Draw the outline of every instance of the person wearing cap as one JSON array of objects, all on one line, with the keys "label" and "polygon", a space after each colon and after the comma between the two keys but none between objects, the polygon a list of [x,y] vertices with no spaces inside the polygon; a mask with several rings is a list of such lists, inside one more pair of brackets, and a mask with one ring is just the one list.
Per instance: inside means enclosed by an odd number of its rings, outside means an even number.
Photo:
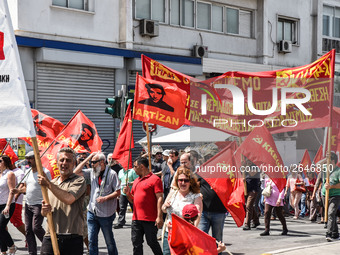
[{"label": "person wearing cap", "polygon": [[[171,214],[173,213],[181,217],[182,213],[183,207],[188,204],[194,204],[197,208],[199,212],[198,216],[194,223],[197,228],[200,220],[200,216],[202,209],[202,198],[199,186],[196,177],[192,176],[191,170],[181,165],[177,170],[177,175],[175,176],[174,187],[170,192],[162,207],[162,211],[167,214],[168,219],[166,222],[167,226],[172,223],[172,218]],[[168,227],[166,230],[163,241],[163,254],[170,254],[170,251],[168,241]]]},{"label": "person wearing cap", "polygon": [[159,145],[152,147],[152,152],[153,158],[151,159],[152,171],[154,174],[160,177],[161,177],[162,173],[162,165],[164,161],[162,158],[163,148]]},{"label": "person wearing cap", "polygon": [[[184,219],[188,222],[193,225],[197,218],[199,213],[196,206],[192,204],[188,204],[183,207],[182,214],[183,219]],[[217,252],[220,253],[225,250],[226,250],[226,248],[225,244],[220,241],[218,242],[217,243]]]},{"label": "person wearing cap", "polygon": [[[26,238],[28,249],[28,253],[31,255],[37,255],[37,245],[35,235],[42,243],[45,231],[42,225],[44,218],[41,213],[42,201],[43,200],[41,188],[38,182],[38,173],[33,151],[29,151],[25,156],[28,165],[31,169],[27,170],[24,178],[21,184],[18,188],[12,190],[14,194],[26,194],[25,211],[25,226]],[[49,180],[51,180],[51,173],[47,169],[43,168],[43,170]]]}]

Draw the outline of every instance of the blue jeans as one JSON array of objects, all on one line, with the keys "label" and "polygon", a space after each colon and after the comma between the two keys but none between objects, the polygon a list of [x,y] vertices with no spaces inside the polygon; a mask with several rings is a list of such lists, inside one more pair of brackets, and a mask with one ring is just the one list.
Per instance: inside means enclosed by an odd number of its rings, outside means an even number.
[{"label": "blue jeans", "polygon": [[304,217],[306,213],[307,208],[306,205],[306,193],[302,193],[301,200],[301,211],[299,216],[302,217]]},{"label": "blue jeans", "polygon": [[89,250],[91,255],[98,255],[98,234],[100,229],[101,229],[104,236],[105,242],[108,250],[108,254],[111,255],[117,255],[118,253],[116,245],[113,234],[112,228],[113,222],[115,218],[115,212],[112,216],[108,217],[99,217],[88,211],[87,216],[88,230],[89,246]]},{"label": "blue jeans", "polygon": [[163,241],[163,255],[169,255],[171,254],[170,251],[168,240],[168,233],[169,232],[165,231]]},{"label": "blue jeans", "polygon": [[210,227],[212,228],[212,236],[218,241],[222,241],[223,237],[223,231],[225,216],[226,218],[225,213],[218,213],[203,211],[202,214],[198,228],[208,234]]}]

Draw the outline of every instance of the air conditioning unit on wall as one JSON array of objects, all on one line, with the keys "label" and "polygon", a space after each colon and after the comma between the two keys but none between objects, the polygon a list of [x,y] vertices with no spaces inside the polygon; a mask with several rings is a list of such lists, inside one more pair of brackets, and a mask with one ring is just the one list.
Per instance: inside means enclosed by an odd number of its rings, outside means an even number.
[{"label": "air conditioning unit on wall", "polygon": [[290,41],[285,40],[281,40],[279,43],[279,52],[285,53],[289,53],[292,52],[292,42]]},{"label": "air conditioning unit on wall", "polygon": [[208,57],[208,47],[206,46],[199,45],[195,45],[193,50],[194,52],[194,56],[197,57]]},{"label": "air conditioning unit on wall", "polygon": [[159,34],[159,23],[158,21],[143,19],[141,20],[140,21],[140,34],[143,36],[157,37]]}]

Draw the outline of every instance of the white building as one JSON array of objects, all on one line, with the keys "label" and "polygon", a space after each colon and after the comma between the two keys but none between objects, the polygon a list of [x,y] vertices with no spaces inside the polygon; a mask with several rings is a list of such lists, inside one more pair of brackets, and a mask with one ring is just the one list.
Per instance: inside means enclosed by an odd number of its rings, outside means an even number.
[{"label": "white building", "polygon": [[[114,144],[114,121],[105,112],[105,98],[115,95],[123,83],[133,87],[136,73],[141,71],[141,52],[181,72],[204,79],[230,70],[245,71],[255,71],[272,70],[302,65],[312,62],[332,48],[336,48],[340,54],[340,2],[335,0],[285,1],[255,0],[217,0],[213,1],[197,0],[12,0],[8,2],[17,39],[30,101],[33,107],[66,123],[79,108],[96,124],[101,138],[110,142],[110,151]],[[136,139],[144,135],[139,129],[134,131]],[[336,64],[336,70],[340,71],[340,67]]]}]

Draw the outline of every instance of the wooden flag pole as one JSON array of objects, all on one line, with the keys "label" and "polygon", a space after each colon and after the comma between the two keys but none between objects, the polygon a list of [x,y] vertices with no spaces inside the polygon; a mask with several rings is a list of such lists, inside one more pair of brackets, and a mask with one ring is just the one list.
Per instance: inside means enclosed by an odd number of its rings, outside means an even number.
[{"label": "wooden flag pole", "polygon": [[[328,154],[327,159],[327,166],[326,179],[326,183],[329,184],[329,178],[330,174],[329,167],[330,169],[331,151],[331,143],[332,127],[329,127],[328,130],[328,145],[327,150]],[[329,190],[326,189],[325,198],[325,210],[324,221],[327,222],[328,220],[328,214],[329,196]]]},{"label": "wooden flag pole", "polygon": [[151,161],[151,150],[150,137],[149,126],[147,122],[146,123],[146,133],[147,135],[148,149],[149,165],[149,169],[151,173],[152,172]]},{"label": "wooden flag pole", "polygon": [[[47,214],[47,219],[48,225],[50,232],[52,245],[54,253],[54,255],[60,255],[56,233],[52,216],[51,212]],[[37,138],[33,137],[31,138],[34,152],[35,160],[37,168],[38,174],[42,175],[46,175],[45,174],[43,170],[41,161],[38,147]],[[44,201],[48,204],[49,204],[49,200],[47,191],[47,187],[41,186],[42,194]]]}]

